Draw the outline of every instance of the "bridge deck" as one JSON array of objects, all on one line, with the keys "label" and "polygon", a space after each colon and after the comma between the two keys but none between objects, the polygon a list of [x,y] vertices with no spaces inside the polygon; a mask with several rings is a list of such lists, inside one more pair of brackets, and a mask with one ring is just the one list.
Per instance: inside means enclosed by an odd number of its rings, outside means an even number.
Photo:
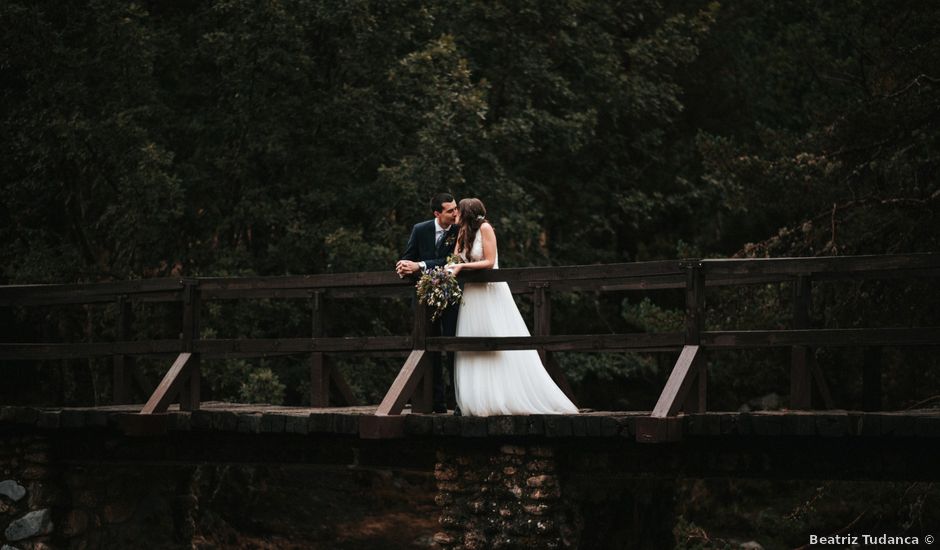
[{"label": "bridge deck", "polygon": [[[0,406],[0,429],[16,427],[61,430],[90,428],[116,430],[133,435],[156,435],[172,432],[211,432],[285,434],[326,434],[375,438],[452,437],[475,438],[524,436],[558,438],[621,438],[635,440],[637,420],[649,417],[650,411],[584,411],[577,415],[547,415],[476,417],[458,417],[448,414],[409,414],[408,409],[399,417],[374,417],[375,406],[323,408],[309,408],[214,402],[205,402],[197,412],[182,412],[175,405],[165,414],[139,415],[141,405],[56,408],[17,406]],[[811,411],[711,412],[681,415],[673,421],[681,437],[694,438],[746,436],[940,438],[940,408],[891,412],[868,412],[839,410]]]}]

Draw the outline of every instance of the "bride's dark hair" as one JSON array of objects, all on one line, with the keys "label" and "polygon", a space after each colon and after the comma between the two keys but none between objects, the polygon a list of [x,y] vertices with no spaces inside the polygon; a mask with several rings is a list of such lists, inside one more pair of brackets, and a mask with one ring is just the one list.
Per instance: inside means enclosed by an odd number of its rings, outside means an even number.
[{"label": "bride's dark hair", "polygon": [[458,202],[458,209],[460,217],[460,227],[457,239],[457,248],[462,251],[469,254],[469,249],[473,243],[476,235],[483,223],[487,223],[485,206],[481,200],[476,198],[465,198]]}]

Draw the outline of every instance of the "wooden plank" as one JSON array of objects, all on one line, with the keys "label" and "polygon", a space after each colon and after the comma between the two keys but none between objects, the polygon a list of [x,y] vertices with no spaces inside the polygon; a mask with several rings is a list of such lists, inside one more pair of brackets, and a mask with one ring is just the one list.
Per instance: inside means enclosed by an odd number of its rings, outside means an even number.
[{"label": "wooden plank", "polygon": [[[551,296],[549,290],[549,283],[539,282],[530,284],[533,290],[534,313],[533,334],[537,336],[547,336],[551,334]],[[542,346],[537,349],[543,365],[549,375],[571,402],[577,406],[573,390],[564,373],[553,356],[553,352]]]},{"label": "wooden plank", "polygon": [[791,350],[790,397],[790,408],[796,410],[812,409],[812,375],[808,360],[809,348],[805,346],[794,346]]},{"label": "wooden plank", "polygon": [[460,280],[464,282],[550,282],[569,281],[591,279],[608,279],[613,278],[676,275],[682,273],[678,261],[671,260],[667,261],[659,261],[595,265],[562,266],[522,268],[461,272]]},{"label": "wooden plank", "polygon": [[180,278],[168,278],[164,279],[146,279],[130,281],[99,283],[74,284],[0,285],[0,305],[30,305],[34,302],[41,302],[47,304],[79,304],[97,302],[113,302],[123,295],[134,295],[181,289],[183,285]]},{"label": "wooden plank", "polygon": [[[331,372],[330,366],[327,362],[325,355],[321,352],[315,352],[309,355],[310,373],[310,401],[312,407],[328,407],[330,402],[329,396]],[[323,337],[325,331],[323,318],[324,300],[322,292],[317,291],[310,294],[311,322],[311,338]]]},{"label": "wooden plank", "polygon": [[702,345],[711,348],[735,349],[761,347],[785,347],[801,345],[816,347],[836,347],[874,345],[901,346],[940,345],[940,327],[924,327],[918,328],[837,329],[774,330],[732,331],[704,331],[701,336]]},{"label": "wooden plank", "polygon": [[[744,276],[739,282],[743,284],[758,282],[760,275],[791,275],[817,273],[823,278],[869,273],[874,277],[891,276],[900,271],[909,272],[907,276],[933,277],[940,268],[940,253],[812,258],[713,259],[700,261],[712,285],[735,284],[736,276]],[[461,274],[461,280],[468,282],[497,282],[522,283],[540,281],[568,285],[575,281],[604,280],[631,278],[636,280],[613,283],[638,289],[659,288],[677,288],[678,284],[665,279],[682,273],[677,260],[600,265],[541,267],[476,271]],[[399,279],[394,273],[371,272],[275,277],[209,278],[189,279],[201,285],[206,298],[235,297],[238,291],[248,292],[241,297],[304,297],[289,291],[319,289],[341,289],[352,297],[358,288],[396,288],[406,293],[414,281]],[[121,295],[129,295],[132,300],[145,299],[150,294],[179,290],[187,280],[174,278],[104,283],[56,285],[9,285],[0,287],[0,305],[30,304],[42,299],[49,303],[88,303],[99,300],[112,301]],[[172,294],[166,294],[159,299],[174,299]],[[268,291],[287,291],[280,294],[267,294]]]},{"label": "wooden plank", "polygon": [[[418,413],[429,413],[433,411],[433,370],[430,366],[431,360],[430,353],[423,356],[424,366],[418,369],[415,374],[417,375],[419,384],[412,387],[413,381],[408,381],[408,393],[403,404],[410,398],[413,412]],[[413,320],[412,345],[412,350],[425,350],[426,340],[430,330],[429,310],[427,306],[415,301],[415,315]],[[391,414],[399,414],[400,411]]]},{"label": "wooden plank", "polygon": [[702,260],[703,266],[709,276],[714,275],[759,274],[803,274],[826,273],[848,273],[885,270],[883,271],[926,269],[940,269],[940,254],[932,253],[918,254],[841,256],[835,257],[810,257],[735,259],[716,259]]},{"label": "wooden plank", "polygon": [[835,406],[825,378],[821,369],[816,361],[815,356],[811,356],[810,361],[811,369],[815,383],[815,387],[818,391],[821,397],[824,407],[828,409],[834,409]]},{"label": "wooden plank", "polygon": [[940,268],[908,268],[906,269],[892,269],[880,270],[876,269],[863,271],[850,272],[818,273],[813,275],[814,280],[819,281],[873,280],[909,279],[932,278],[940,276]]},{"label": "wooden plank", "polygon": [[[204,298],[215,300],[257,299],[308,299],[312,293],[310,288],[256,288],[214,289],[204,290]],[[312,292],[319,292],[326,299],[377,298],[405,298],[415,291],[412,284],[408,286],[386,287],[352,287],[318,288]]]},{"label": "wooden plank", "polygon": [[412,413],[425,414],[433,413],[433,377],[431,368],[427,368],[411,398],[411,409]]},{"label": "wooden plank", "polygon": [[684,337],[683,333],[630,333],[626,334],[559,335],[520,337],[431,337],[427,339],[427,350],[432,351],[481,351],[531,349],[543,348],[549,351],[671,350],[682,348]]},{"label": "wooden plank", "polygon": [[684,403],[682,405],[681,410],[687,413],[705,413],[707,410],[707,371],[703,357],[698,360],[700,363],[697,374],[695,375],[697,382],[694,387],[690,389]]},{"label": "wooden plank", "polygon": [[417,349],[412,351],[377,410],[375,414],[380,416],[400,414],[405,404],[414,392],[420,379],[429,370],[429,358],[424,350]]},{"label": "wooden plank", "polygon": [[183,350],[192,354],[188,364],[186,378],[180,388],[180,408],[184,411],[198,410],[200,405],[201,374],[200,355],[194,352],[194,343],[198,341],[200,335],[201,301],[200,291],[197,283],[187,281],[184,290],[182,329]]},{"label": "wooden plank", "polygon": [[676,442],[682,440],[682,418],[676,417],[639,417],[634,419],[631,419],[634,425],[634,439],[639,443]]},{"label": "wooden plank", "polygon": [[384,416],[362,415],[359,418],[359,434],[361,439],[389,439],[400,438],[404,436],[405,419],[401,416]]},{"label": "wooden plank", "polygon": [[11,360],[42,360],[65,359],[87,357],[103,357],[121,354],[126,355],[177,354],[182,351],[182,342],[177,339],[124,342],[80,343],[6,343],[0,344],[0,361]]},{"label": "wooden plank", "polygon": [[330,402],[329,395],[331,372],[331,367],[327,362],[326,357],[323,353],[317,352],[310,355],[309,359],[310,369],[310,400],[312,407],[329,407]]},{"label": "wooden plank", "polygon": [[651,414],[655,418],[674,416],[678,413],[688,394],[698,370],[697,359],[700,346],[686,345],[683,349]]},{"label": "wooden plank", "polygon": [[[116,404],[122,404],[130,402],[130,381],[129,370],[134,368],[134,357],[123,354],[113,356],[112,401]],[[117,317],[116,340],[125,341],[130,337],[130,330],[133,314],[132,305],[124,294],[117,301]]]},{"label": "wooden plank", "polygon": [[863,373],[863,387],[862,410],[867,411],[880,411],[882,407],[882,347],[874,347],[864,348]]},{"label": "wooden plank", "polygon": [[705,302],[704,285],[705,278],[700,262],[693,262],[685,266],[686,272],[686,282],[685,297],[686,301],[685,318],[685,344],[698,346],[700,342],[700,334],[704,327],[704,306]]},{"label": "wooden plank", "polygon": [[327,353],[346,352],[368,353],[374,351],[406,351],[412,349],[413,341],[412,336],[384,336],[380,337],[337,337],[303,338],[253,339],[204,339],[195,343],[195,351],[208,356],[215,356],[233,353],[262,355],[266,353],[278,353],[282,354],[312,352],[323,352]]},{"label": "wooden plank", "polygon": [[168,291],[150,292],[139,294],[121,294],[117,295],[107,294],[83,295],[60,294],[46,295],[40,294],[29,296],[16,296],[4,298],[0,298],[0,307],[22,306],[37,307],[90,305],[95,304],[105,304],[112,303],[122,296],[126,296],[128,301],[135,302],[160,303],[179,302],[182,298],[180,290]]},{"label": "wooden plank", "polygon": [[337,369],[331,367],[330,375],[330,379],[336,392],[340,397],[346,406],[358,406],[359,402],[352,391],[341,372]]},{"label": "wooden plank", "polygon": [[[792,346],[791,351],[791,374],[790,409],[812,409],[812,377],[808,357],[813,351],[806,346]],[[801,275],[793,282],[792,303],[792,329],[802,330],[811,328],[810,314],[812,305],[812,281],[807,275]]]},{"label": "wooden plank", "polygon": [[143,408],[140,414],[146,414],[165,413],[172,399],[179,391],[182,384],[188,382],[188,374],[187,364],[192,355],[191,353],[183,352],[177,358]]}]

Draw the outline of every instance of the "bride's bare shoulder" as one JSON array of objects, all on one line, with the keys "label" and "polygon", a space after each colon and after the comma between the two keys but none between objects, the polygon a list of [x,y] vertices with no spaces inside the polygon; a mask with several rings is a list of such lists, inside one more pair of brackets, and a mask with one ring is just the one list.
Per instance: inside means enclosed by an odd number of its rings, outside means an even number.
[{"label": "bride's bare shoulder", "polygon": [[485,233],[494,233],[495,231],[492,225],[488,222],[484,222],[480,227],[480,230]]}]

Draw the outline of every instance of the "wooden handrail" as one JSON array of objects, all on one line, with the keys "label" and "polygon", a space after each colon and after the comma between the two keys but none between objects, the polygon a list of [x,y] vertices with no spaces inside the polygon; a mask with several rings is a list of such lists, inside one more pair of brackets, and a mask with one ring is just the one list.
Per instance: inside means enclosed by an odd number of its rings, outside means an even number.
[{"label": "wooden handrail", "polygon": [[[383,414],[398,414],[410,397],[417,410],[429,407],[428,352],[537,349],[559,385],[567,384],[550,354],[559,351],[684,351],[656,408],[663,420],[683,410],[705,410],[706,376],[702,357],[707,350],[764,347],[793,347],[793,371],[800,381],[792,387],[804,405],[814,380],[827,399],[828,395],[819,367],[808,362],[808,349],[825,346],[936,345],[940,340],[940,327],[849,329],[814,328],[807,317],[812,282],[848,279],[940,277],[940,253],[867,256],[751,259],[696,259],[596,265],[518,268],[461,273],[462,282],[506,282],[515,293],[533,293],[536,317],[534,336],[497,338],[437,337],[428,335],[423,323],[416,323],[410,336],[324,337],[320,315],[323,300],[362,297],[404,297],[413,292],[414,279],[401,279],[391,272],[346,273],[272,277],[174,278],[85,284],[0,286],[0,307],[116,303],[120,311],[118,338],[129,336],[130,302],[177,302],[183,307],[181,339],[90,343],[0,343],[0,360],[43,360],[64,358],[113,356],[115,360],[116,396],[126,394],[126,380],[132,356],[172,353],[186,358],[167,374],[186,378],[164,380],[159,398],[151,404],[150,413],[165,408],[174,391],[180,391],[185,408],[198,408],[200,357],[250,357],[310,354],[313,403],[323,406],[329,403],[329,387],[336,386],[347,402],[353,401],[350,390],[338,372],[331,368],[326,353],[411,354],[406,366],[383,403]],[[567,291],[606,291],[684,289],[687,295],[685,332],[663,333],[551,335],[550,292]],[[203,301],[258,298],[307,299],[314,305],[314,329],[309,338],[229,339],[199,339],[199,313]],[[707,288],[791,281],[801,292],[800,318],[790,330],[707,330],[704,324],[704,295]]]}]

